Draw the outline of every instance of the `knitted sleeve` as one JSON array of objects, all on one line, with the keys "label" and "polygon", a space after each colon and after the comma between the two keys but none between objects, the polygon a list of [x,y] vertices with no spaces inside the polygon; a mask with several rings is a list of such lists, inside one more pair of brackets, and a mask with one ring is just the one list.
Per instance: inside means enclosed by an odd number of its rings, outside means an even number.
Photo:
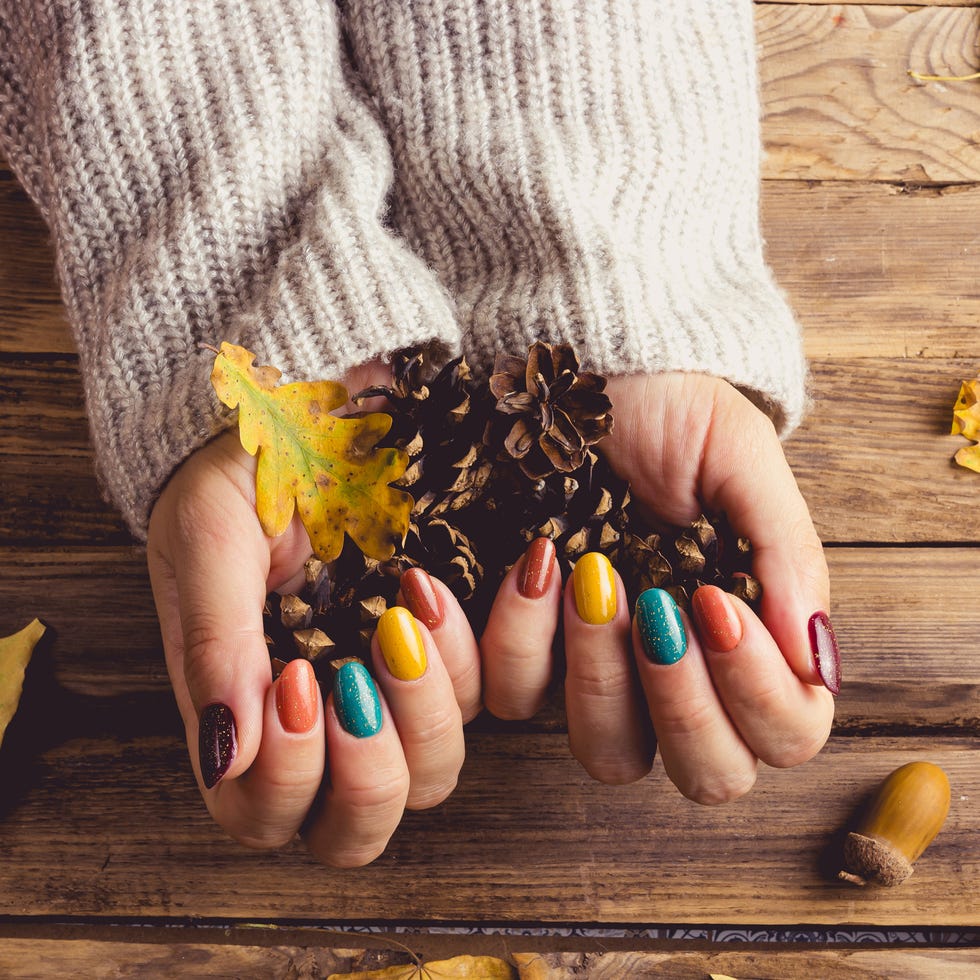
[{"label": "knitted sleeve", "polygon": [[758,210],[760,140],[754,24],[749,0],[349,0],[344,4],[355,64],[379,106],[395,159],[394,223],[454,296],[467,356],[484,368],[499,349],[521,352],[536,338],[570,342],[592,368],[611,374],[675,370],[723,375],[764,408],[785,436],[798,422],[804,409],[806,369],[798,327],[764,260]]},{"label": "knitted sleeve", "polygon": [[237,341],[293,377],[340,377],[352,366],[411,343],[433,343],[458,351],[459,337],[448,299],[435,277],[382,223],[392,164],[387,142],[343,55],[336,6],[323,0],[77,0],[0,0],[0,148],[50,225],[62,291],[80,360],[98,466],[103,485],[136,534],[143,537],[154,497],[178,463],[228,423],[208,384],[210,356],[198,344]]}]

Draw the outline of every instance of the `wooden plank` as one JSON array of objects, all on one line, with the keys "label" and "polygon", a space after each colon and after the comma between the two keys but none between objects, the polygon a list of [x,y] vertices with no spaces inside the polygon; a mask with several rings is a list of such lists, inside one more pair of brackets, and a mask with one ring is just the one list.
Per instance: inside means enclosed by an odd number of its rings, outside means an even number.
[{"label": "wooden plank", "polygon": [[949,435],[953,406],[962,380],[975,376],[977,364],[955,360],[835,360],[812,364],[814,406],[806,422],[786,444],[786,454],[810,506],[818,532],[824,542],[975,542],[980,540],[980,524],[970,518],[980,487],[976,473],[955,465],[951,457],[968,442],[961,436]]},{"label": "wooden plank", "polygon": [[800,183],[769,180],[763,183],[762,209],[768,261],[803,325],[806,354],[812,359],[873,357],[964,358],[980,369],[980,278],[977,274],[980,244],[976,215],[980,212],[980,187],[917,188],[867,183]]},{"label": "wooden plank", "polygon": [[[532,917],[546,924],[570,923],[856,925],[976,928],[980,922],[975,896],[980,879],[980,816],[974,803],[980,790],[976,740],[834,738],[822,754],[799,770],[763,770],[756,788],[735,805],[703,808],[681,798],[658,769],[644,781],[627,787],[604,787],[584,777],[558,736],[488,734],[469,737],[467,760],[457,792],[437,810],[407,814],[385,854],[365,870],[328,871],[312,862],[299,842],[275,853],[255,853],[226,840],[207,814],[184,762],[184,746],[178,738],[80,739],[40,754],[30,780],[7,806],[0,849],[0,915],[29,916],[176,916],[342,922],[520,922]],[[893,889],[858,889],[833,879],[842,829],[881,779],[900,764],[927,757],[948,771],[954,797],[947,823],[906,884]]]},{"label": "wooden plank", "polygon": [[837,5],[763,4],[756,7],[764,120],[763,137],[767,149],[764,176],[797,179],[865,179],[938,183],[976,181],[980,176],[980,155],[976,135],[980,127],[980,109],[974,83],[920,82],[908,76],[909,69],[925,74],[964,75],[977,71],[978,20],[970,8]]},{"label": "wooden plank", "polygon": [[[835,548],[828,551],[834,597],[832,612],[841,645],[845,683],[837,704],[837,731],[852,733],[980,734],[980,659],[977,655],[975,595],[980,594],[980,568],[974,548]],[[24,715],[38,715],[41,735],[32,721],[24,738],[41,738],[49,745],[112,733],[132,738],[181,732],[162,656],[154,609],[140,550],[107,548],[89,552],[0,551],[0,635],[10,634],[38,615],[53,631],[52,644],[32,662],[23,704]],[[564,723],[559,707],[553,706],[529,728],[562,732]]]}]

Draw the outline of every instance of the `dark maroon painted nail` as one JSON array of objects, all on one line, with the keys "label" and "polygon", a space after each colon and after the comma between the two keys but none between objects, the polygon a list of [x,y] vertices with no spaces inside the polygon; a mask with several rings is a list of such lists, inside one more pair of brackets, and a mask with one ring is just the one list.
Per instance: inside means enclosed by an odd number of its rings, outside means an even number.
[{"label": "dark maroon painted nail", "polygon": [[826,613],[818,610],[809,620],[809,636],[811,647],[821,679],[830,692],[835,696],[839,694],[841,685],[841,666],[839,649],[834,630]]},{"label": "dark maroon painted nail", "polygon": [[237,732],[234,717],[231,711],[226,705],[219,703],[212,703],[202,711],[199,722],[199,755],[202,778],[206,788],[212,788],[227,772],[237,752]]}]

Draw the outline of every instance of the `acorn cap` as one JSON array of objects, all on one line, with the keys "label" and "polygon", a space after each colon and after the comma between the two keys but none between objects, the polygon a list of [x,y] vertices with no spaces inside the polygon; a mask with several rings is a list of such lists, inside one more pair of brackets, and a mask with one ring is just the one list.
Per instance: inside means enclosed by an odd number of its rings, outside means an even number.
[{"label": "acorn cap", "polygon": [[837,874],[840,879],[859,885],[873,884],[885,886],[893,886],[902,883],[913,873],[913,865],[890,842],[850,831],[844,845],[844,857],[845,869]]}]

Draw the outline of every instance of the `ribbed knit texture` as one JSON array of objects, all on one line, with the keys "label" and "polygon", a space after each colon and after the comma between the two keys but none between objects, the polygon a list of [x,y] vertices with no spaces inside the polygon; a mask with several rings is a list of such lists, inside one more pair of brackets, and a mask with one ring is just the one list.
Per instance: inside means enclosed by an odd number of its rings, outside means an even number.
[{"label": "ribbed knit texture", "polygon": [[341,39],[337,8],[323,0],[0,0],[0,147],[50,225],[65,302],[79,352],[100,476],[135,533],[143,537],[152,502],[174,467],[228,423],[207,382],[211,356],[197,345],[228,340],[243,344],[293,378],[342,376],[352,365],[420,341],[466,352],[478,371],[488,369],[497,350],[522,351],[533,339],[568,340],[591,368],[610,373],[671,370],[704,371],[729,378],[769,411],[785,435],[803,410],[805,370],[798,329],[764,262],[758,222],[759,137],[752,7],[749,0],[541,0],[351,0],[342,5],[347,38]]}]

